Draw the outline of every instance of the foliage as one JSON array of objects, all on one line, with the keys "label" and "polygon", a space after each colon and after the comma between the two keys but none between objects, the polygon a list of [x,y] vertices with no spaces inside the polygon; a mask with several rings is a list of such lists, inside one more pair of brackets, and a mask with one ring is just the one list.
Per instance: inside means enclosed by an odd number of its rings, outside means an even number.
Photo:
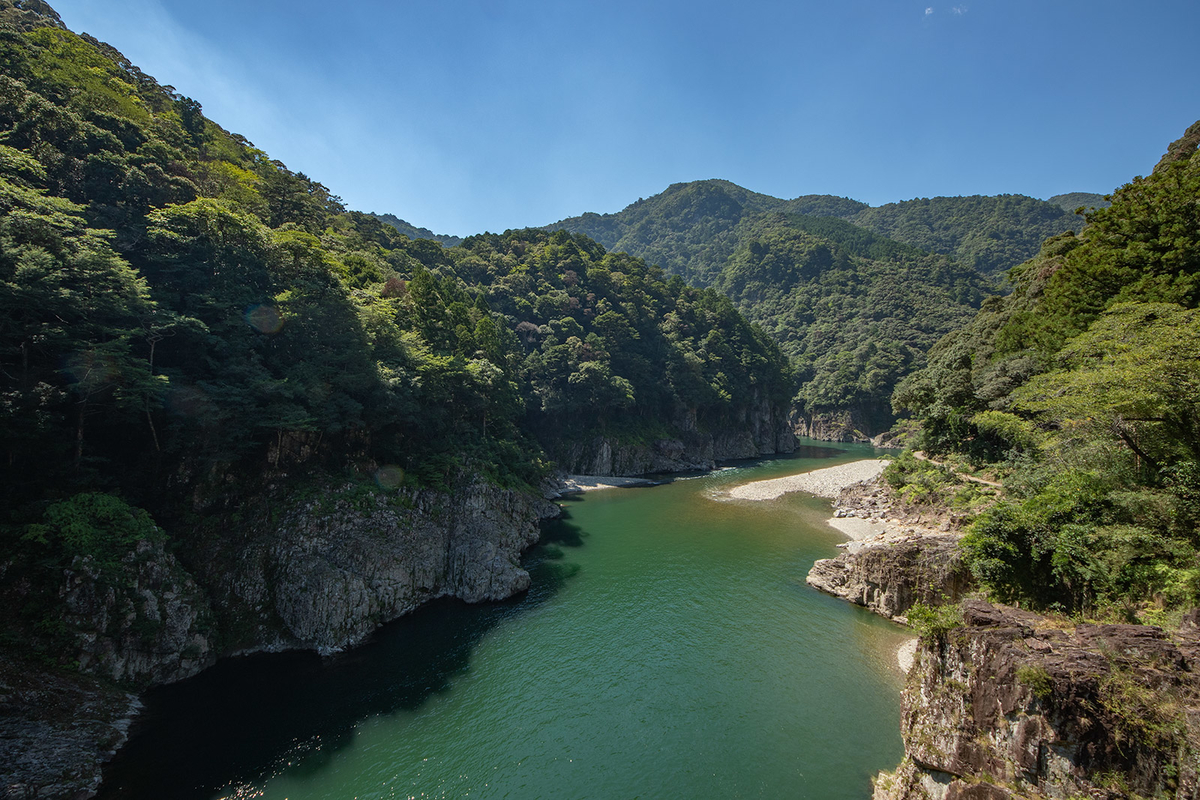
[{"label": "foliage", "polygon": [[973,513],[991,501],[991,491],[977,484],[960,479],[952,469],[915,456],[911,451],[906,451],[891,460],[883,473],[883,478],[892,488],[902,507],[909,512],[936,513],[949,509],[955,511]]},{"label": "foliage", "polygon": [[585,237],[530,231],[474,237],[458,248],[404,235],[372,215],[348,212],[328,190],[206,119],[200,105],[146,76],[112,48],[64,29],[52,12],[11,12],[0,34],[4,68],[0,81],[0,278],[0,424],[5,448],[4,495],[20,519],[34,519],[46,491],[117,491],[163,503],[154,513],[173,513],[162,491],[167,475],[186,484],[204,475],[314,469],[373,472],[378,464],[396,466],[411,484],[446,486],[468,471],[507,485],[534,484],[548,467],[541,446],[601,432],[670,427],[665,422],[692,415],[701,428],[737,423],[755,403],[785,404],[790,394],[786,360],[772,342],[715,292],[691,289],[630,256],[611,254]]},{"label": "foliage", "polygon": [[1035,665],[1021,665],[1016,672],[1016,677],[1018,682],[1028,687],[1035,697],[1045,700],[1053,693],[1053,682],[1051,677],[1043,667]]},{"label": "foliage", "polygon": [[1020,195],[922,198],[865,209],[851,217],[850,221],[884,236],[928,251],[952,256],[960,263],[987,275],[997,275],[1032,256],[1044,239],[1071,230],[1078,231],[1083,221],[1054,203]]},{"label": "foliage", "polygon": [[1091,613],[1109,607],[1135,608],[1154,599],[1159,609],[1186,608],[1200,602],[1195,463],[1200,462],[1196,400],[1200,346],[1196,288],[1200,248],[1200,158],[1184,155],[1113,193],[1111,206],[1091,211],[1084,231],[1048,239],[1037,257],[1010,272],[1011,296],[986,300],[972,322],[941,340],[930,352],[927,366],[900,383],[892,399],[898,409],[913,412],[922,421],[922,447],[935,454],[957,454],[979,463],[999,464],[1009,473],[1007,499],[981,515],[964,542],[968,564],[998,598]]},{"label": "foliage", "polygon": [[1169,693],[1141,683],[1133,673],[1115,666],[1099,684],[1099,700],[1101,707],[1112,717],[1118,746],[1124,751],[1129,752],[1141,747],[1168,749],[1177,741],[1183,731],[1183,711],[1178,700]]},{"label": "foliage", "polygon": [[419,228],[397,217],[393,214],[372,214],[378,219],[411,239],[427,239],[436,241],[447,247],[452,247],[461,243],[462,238],[457,236],[436,234],[425,228]]},{"label": "foliage", "polygon": [[779,343],[794,365],[798,381],[796,400],[806,411],[815,412],[854,407],[887,409],[890,394],[898,379],[924,363],[924,352],[942,335],[966,321],[987,287],[975,272],[947,259],[885,237],[835,216],[864,214],[867,206],[846,199],[812,195],[787,202],[748,191],[723,180],[674,185],[661,194],[634,204],[616,215],[587,215],[550,226],[588,233],[613,248],[636,254],[688,280],[720,289]]},{"label": "foliage", "polygon": [[129,505],[118,497],[106,493],[86,492],[49,505],[40,522],[28,525],[25,534],[26,539],[62,552],[68,561],[77,556],[93,558],[102,564],[114,564],[124,556],[140,541],[158,538],[162,535],[146,511]]},{"label": "foliage", "polygon": [[959,605],[947,604],[931,606],[923,603],[916,603],[907,610],[906,617],[909,626],[924,640],[936,639],[963,624],[962,610]]}]

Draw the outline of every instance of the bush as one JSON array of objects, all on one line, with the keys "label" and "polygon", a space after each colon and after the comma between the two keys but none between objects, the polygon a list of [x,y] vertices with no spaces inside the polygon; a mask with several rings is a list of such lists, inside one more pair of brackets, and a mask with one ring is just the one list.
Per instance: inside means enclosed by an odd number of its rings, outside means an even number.
[{"label": "bush", "polygon": [[102,566],[116,565],[141,539],[153,539],[162,535],[147,512],[142,509],[131,506],[119,497],[102,492],[86,492],[53,504],[46,509],[41,522],[27,525],[25,539],[50,547],[61,552],[68,560],[77,556],[92,557]]},{"label": "bush", "polygon": [[938,637],[955,628],[959,627],[963,624],[962,609],[957,605],[948,605],[932,606],[922,603],[916,603],[908,610],[907,615],[908,625],[919,635],[922,640],[926,640]]}]

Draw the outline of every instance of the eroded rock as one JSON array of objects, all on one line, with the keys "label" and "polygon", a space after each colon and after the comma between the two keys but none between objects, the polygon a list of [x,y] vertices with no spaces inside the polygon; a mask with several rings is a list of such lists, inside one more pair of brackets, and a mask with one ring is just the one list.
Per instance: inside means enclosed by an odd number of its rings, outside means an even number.
[{"label": "eroded rock", "polygon": [[903,695],[902,727],[907,757],[896,773],[882,774],[876,782],[875,800],[952,800],[960,798],[1172,797],[1200,797],[1200,725],[1200,681],[1194,671],[1200,656],[1200,641],[1194,633],[1171,636],[1156,627],[1135,625],[1078,625],[976,600],[964,602],[964,626],[923,642]]}]

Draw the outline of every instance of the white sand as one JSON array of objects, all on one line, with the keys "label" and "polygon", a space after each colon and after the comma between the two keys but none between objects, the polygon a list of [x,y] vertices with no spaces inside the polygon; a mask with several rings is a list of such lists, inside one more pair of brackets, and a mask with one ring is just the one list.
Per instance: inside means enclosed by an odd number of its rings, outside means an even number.
[{"label": "white sand", "polygon": [[919,641],[918,639],[912,639],[903,643],[899,648],[897,652],[897,658],[900,669],[906,674],[910,671],[915,661],[916,653]]},{"label": "white sand", "polygon": [[585,492],[622,487],[654,485],[655,482],[643,478],[606,476],[568,475],[564,481],[565,485],[564,492]]},{"label": "white sand", "polygon": [[881,459],[858,461],[792,476],[752,482],[731,488],[728,494],[732,499],[751,500],[772,500],[788,493],[802,491],[826,498],[836,498],[844,488],[876,478],[889,462]]}]

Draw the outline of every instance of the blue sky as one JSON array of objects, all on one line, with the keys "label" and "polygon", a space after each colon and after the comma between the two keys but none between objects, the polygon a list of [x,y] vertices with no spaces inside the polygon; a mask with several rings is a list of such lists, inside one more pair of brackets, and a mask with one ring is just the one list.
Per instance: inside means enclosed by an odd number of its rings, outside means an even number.
[{"label": "blue sky", "polygon": [[587,211],[611,212],[680,181],[722,177],[756,191],[787,198],[814,193],[844,195],[876,205],[921,196],[1019,193],[1042,197],[1072,191],[1106,192],[1151,169],[1169,142],[1200,116],[1200,81],[1195,80],[1200,4],[1192,0],[1129,2],[1058,0],[843,0],[778,2],[634,1],[401,0],[347,4],[300,0],[50,0],[69,27],[113,44],[143,70],[200,102],[210,118],[327,186],[353,209],[388,212],[441,233],[465,234],[544,224]]}]

